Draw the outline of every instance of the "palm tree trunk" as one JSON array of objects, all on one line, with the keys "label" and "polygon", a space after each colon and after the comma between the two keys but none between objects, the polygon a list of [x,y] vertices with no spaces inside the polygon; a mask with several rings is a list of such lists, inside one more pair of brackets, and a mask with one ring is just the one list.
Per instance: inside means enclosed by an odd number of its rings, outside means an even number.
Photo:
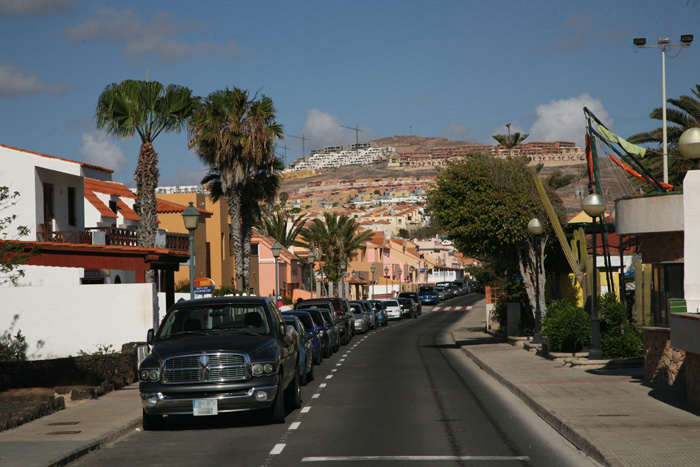
[{"label": "palm tree trunk", "polygon": [[250,281],[250,259],[252,251],[251,243],[253,232],[253,225],[245,221],[243,227],[244,232],[243,237],[244,237],[243,248],[243,278],[245,285],[246,291],[249,287]]},{"label": "palm tree trunk", "polygon": [[[142,143],[139,154],[139,158],[135,175],[137,190],[137,196],[140,207],[139,218],[139,224],[137,230],[137,240],[138,246],[143,247],[150,248],[154,247],[157,228],[157,201],[155,193],[159,178],[159,171],[157,167],[158,157],[150,140]],[[148,270],[146,273],[146,281],[150,283],[155,282],[155,270]]]},{"label": "palm tree trunk", "polygon": [[233,186],[228,197],[228,207],[231,220],[231,232],[233,248],[235,271],[235,287],[239,290],[245,290],[241,287],[245,287],[243,259],[244,258],[241,214],[241,190]]}]

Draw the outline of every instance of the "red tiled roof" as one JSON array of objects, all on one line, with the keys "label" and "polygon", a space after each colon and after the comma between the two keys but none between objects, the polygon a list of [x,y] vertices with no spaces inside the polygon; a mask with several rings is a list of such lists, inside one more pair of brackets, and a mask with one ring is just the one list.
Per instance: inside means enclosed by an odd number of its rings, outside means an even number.
[{"label": "red tiled roof", "polygon": [[124,185],[116,182],[102,181],[88,178],[84,178],[84,185],[85,189],[95,192],[117,196],[124,198],[136,199],[136,195]]},{"label": "red tiled roof", "polygon": [[[187,206],[157,197],[157,212],[165,214],[178,213],[182,213]],[[209,216],[213,215],[213,212],[197,208],[200,213]]]},{"label": "red tiled roof", "polygon": [[124,219],[138,221],[139,219],[138,214],[125,203],[120,198],[117,203],[118,208],[122,215]]},{"label": "red tiled roof", "polygon": [[111,169],[109,169],[90,164],[75,161],[59,157],[52,156],[22,149],[16,148],[9,146],[0,144],[0,147],[2,147],[13,150],[26,153],[48,158],[60,160],[64,161],[78,164],[84,167],[90,168],[102,171],[109,173],[115,172]]},{"label": "red tiled roof", "polygon": [[103,203],[93,191],[85,189],[84,193],[84,197],[97,209],[101,216],[116,219],[117,215],[108,206]]}]

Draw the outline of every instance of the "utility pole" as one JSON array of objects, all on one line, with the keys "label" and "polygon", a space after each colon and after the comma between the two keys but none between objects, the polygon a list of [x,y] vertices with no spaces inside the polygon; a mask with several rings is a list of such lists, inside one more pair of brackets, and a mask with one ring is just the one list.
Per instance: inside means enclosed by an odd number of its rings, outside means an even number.
[{"label": "utility pole", "polygon": [[282,146],[280,146],[284,149],[283,162],[283,163],[286,169],[286,153],[287,149],[291,149],[284,145]]},{"label": "utility pole", "polygon": [[290,137],[300,139],[302,140],[302,158],[305,157],[305,141],[310,139],[306,138],[305,137],[303,133],[301,136],[296,136],[290,135]]},{"label": "utility pole", "polygon": [[356,156],[358,160],[359,158],[359,132],[363,131],[361,130],[360,130],[358,126],[354,127],[351,127],[340,125],[341,127],[353,130],[356,132]]}]

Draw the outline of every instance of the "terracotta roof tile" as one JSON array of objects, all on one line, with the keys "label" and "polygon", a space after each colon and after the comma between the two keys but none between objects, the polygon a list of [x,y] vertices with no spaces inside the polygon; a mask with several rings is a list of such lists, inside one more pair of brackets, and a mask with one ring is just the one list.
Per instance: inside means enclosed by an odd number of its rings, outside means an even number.
[{"label": "terracotta roof tile", "polygon": [[52,156],[22,149],[16,148],[9,146],[0,144],[0,146],[5,148],[17,151],[35,155],[47,158],[55,159],[78,164],[82,166],[102,171],[109,173],[115,172],[111,169],[109,169],[90,164],[75,161],[59,157]]},{"label": "terracotta roof tile", "polygon": [[85,189],[84,193],[84,197],[97,209],[101,216],[108,218],[116,219],[117,215],[108,206],[104,204],[94,192],[87,189]]}]

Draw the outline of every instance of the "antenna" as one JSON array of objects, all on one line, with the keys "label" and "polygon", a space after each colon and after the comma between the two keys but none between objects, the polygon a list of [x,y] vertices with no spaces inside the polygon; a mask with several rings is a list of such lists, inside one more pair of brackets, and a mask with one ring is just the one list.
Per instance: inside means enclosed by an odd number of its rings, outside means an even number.
[{"label": "antenna", "polygon": [[310,139],[305,137],[303,133],[301,136],[296,136],[290,135],[290,137],[300,139],[302,140],[302,156],[303,158],[306,154],[305,153],[305,141]]},{"label": "antenna", "polygon": [[341,127],[353,130],[355,130],[356,134],[356,156],[359,160],[359,133],[363,130],[360,130],[358,126],[354,127],[350,127],[342,125],[340,125]]}]

